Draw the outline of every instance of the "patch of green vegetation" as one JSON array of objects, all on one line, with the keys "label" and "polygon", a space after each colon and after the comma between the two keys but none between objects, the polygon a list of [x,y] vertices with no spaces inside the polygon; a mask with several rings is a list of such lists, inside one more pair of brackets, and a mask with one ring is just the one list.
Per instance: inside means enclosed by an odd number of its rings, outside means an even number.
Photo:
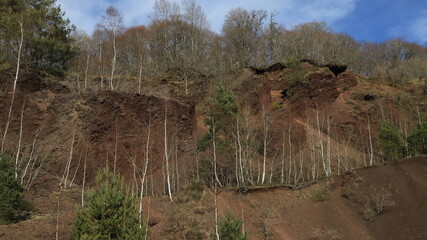
[{"label": "patch of green vegetation", "polygon": [[322,230],[318,229],[314,231],[314,236],[309,240],[339,240],[343,239],[339,233],[337,231],[333,230]]},{"label": "patch of green vegetation", "polygon": [[75,219],[75,223],[71,239],[144,239],[148,233],[148,227],[140,224],[139,214],[136,207],[135,200],[135,195],[131,194],[129,188],[125,185],[123,176],[110,172],[108,167],[101,170],[96,177],[96,186],[87,192],[87,199],[85,207],[78,210]]},{"label": "patch of green vegetation", "polygon": [[345,85],[342,90],[344,92],[349,90],[349,86]]},{"label": "patch of green vegetation", "polygon": [[427,153],[427,122],[419,122],[408,138],[409,152],[413,155],[426,155]]},{"label": "patch of green vegetation", "polygon": [[184,189],[176,194],[176,197],[179,202],[184,202],[197,201],[201,199],[203,195],[204,187],[204,185],[202,181],[194,179]]},{"label": "patch of green vegetation", "polygon": [[15,170],[11,160],[10,156],[6,154],[0,154],[0,224],[7,224],[20,221],[25,219],[29,217],[32,207],[30,203],[24,200],[24,189],[19,179],[15,177]]},{"label": "patch of green vegetation", "polygon": [[206,239],[206,237],[204,233],[202,233],[200,229],[201,229],[200,222],[193,218],[192,217],[189,221],[188,226],[185,231],[185,239],[199,240]]},{"label": "patch of green vegetation", "polygon": [[272,103],[272,108],[275,109],[287,109],[287,105],[285,103],[273,102]]},{"label": "patch of green vegetation", "polygon": [[248,238],[246,232],[242,231],[243,222],[242,220],[238,218],[233,216],[231,213],[227,213],[224,218],[219,224],[219,239],[228,240],[247,240]]},{"label": "patch of green vegetation", "polygon": [[0,72],[2,72],[9,69],[11,66],[9,63],[0,63]]},{"label": "patch of green vegetation", "polygon": [[290,83],[290,85],[294,85],[300,83],[304,84],[308,83],[307,75],[309,72],[308,70],[304,68],[303,64],[299,59],[291,58],[286,63],[287,68],[293,70],[289,72],[291,73],[286,74],[283,78],[283,80]]},{"label": "patch of green vegetation", "polygon": [[357,193],[357,183],[352,183],[354,184],[348,185],[347,186],[343,188],[343,190],[341,194],[342,197],[349,199],[354,197]]},{"label": "patch of green vegetation", "polygon": [[329,196],[329,191],[326,186],[316,186],[311,194],[311,199],[316,202],[318,203],[322,203],[327,201]]},{"label": "patch of green vegetation", "polygon": [[404,107],[408,109],[409,109],[411,105],[410,102],[409,97],[405,94],[398,93],[395,98],[395,100],[394,100],[396,105]]},{"label": "patch of green vegetation", "polygon": [[383,120],[380,127],[379,132],[379,137],[381,150],[382,150],[386,161],[387,160],[395,160],[401,158],[405,156],[406,150],[402,142],[402,136],[401,134],[395,126],[389,122],[385,120]]},{"label": "patch of green vegetation", "polygon": [[369,203],[368,202],[364,205],[363,210],[363,218],[367,221],[371,222],[375,222],[376,219],[378,215],[373,209]]}]

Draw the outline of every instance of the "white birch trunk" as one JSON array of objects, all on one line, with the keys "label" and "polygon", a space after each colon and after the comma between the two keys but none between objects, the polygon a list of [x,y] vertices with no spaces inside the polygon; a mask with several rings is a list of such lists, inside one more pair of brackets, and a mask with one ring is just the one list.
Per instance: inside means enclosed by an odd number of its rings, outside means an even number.
[{"label": "white birch trunk", "polygon": [[9,127],[11,120],[12,111],[15,97],[17,83],[19,75],[20,69],[21,54],[24,40],[24,36],[23,23],[22,21],[19,21],[20,31],[20,36],[18,49],[17,56],[17,61],[16,70],[15,74],[14,79],[12,94],[10,105],[8,115],[6,122],[5,130],[3,136],[0,152],[4,152],[4,146],[6,139]]},{"label": "white birch trunk", "polygon": [[372,166],[373,164],[374,159],[373,154],[373,148],[371,132],[370,119],[368,114],[367,116],[368,125],[369,143],[370,147],[369,158],[369,165]]},{"label": "white birch trunk", "polygon": [[23,120],[24,116],[25,102],[24,102],[22,106],[21,113],[20,128],[18,144],[17,151],[15,159],[15,178],[18,178],[19,164],[19,159],[21,148],[22,137],[23,129]]},{"label": "white birch trunk", "polygon": [[167,131],[167,103],[165,99],[165,108],[164,127],[164,152],[166,168],[167,187],[169,197],[171,202],[173,202],[173,199],[171,190],[171,186],[169,168],[169,155],[168,150]]}]

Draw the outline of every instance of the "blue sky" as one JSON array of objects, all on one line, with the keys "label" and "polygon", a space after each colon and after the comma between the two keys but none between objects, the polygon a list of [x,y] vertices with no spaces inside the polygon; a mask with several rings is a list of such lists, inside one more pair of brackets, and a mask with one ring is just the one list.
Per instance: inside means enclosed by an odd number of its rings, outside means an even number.
[{"label": "blue sky", "polygon": [[[196,0],[205,12],[213,30],[220,33],[225,16],[229,10],[238,7],[242,7],[248,10],[259,9],[270,11],[277,11],[279,15],[279,21],[287,28],[309,21],[325,21],[335,32],[345,32],[358,40],[375,41],[380,42],[387,39],[399,37],[422,44],[427,43],[427,0],[307,0]],[[93,31],[95,24],[99,22],[107,7],[111,5],[120,10],[124,14],[126,26],[149,23],[149,16],[152,11],[155,0],[56,0],[73,24],[89,33]],[[169,0],[173,2],[180,2],[180,0]]]}]

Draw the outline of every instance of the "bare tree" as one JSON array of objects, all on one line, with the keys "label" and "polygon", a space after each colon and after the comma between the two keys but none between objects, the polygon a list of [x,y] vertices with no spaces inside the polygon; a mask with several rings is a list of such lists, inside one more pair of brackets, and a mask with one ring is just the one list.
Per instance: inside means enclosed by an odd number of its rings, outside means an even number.
[{"label": "bare tree", "polygon": [[227,54],[229,59],[229,67],[235,68],[239,68],[251,65],[259,66],[263,62],[259,59],[262,43],[262,37],[264,33],[264,26],[267,15],[266,11],[262,10],[254,10],[250,12],[242,8],[237,8],[229,11],[224,22],[222,29],[225,44],[228,50]]},{"label": "bare tree", "polygon": [[216,182],[222,187],[222,185],[218,177],[217,170],[217,162],[216,139],[216,122],[214,118],[211,119],[212,123],[212,137],[213,155],[213,162],[214,174]]},{"label": "bare tree", "polygon": [[148,123],[148,125],[147,136],[145,148],[145,161],[142,175],[141,182],[140,201],[139,211],[140,217],[140,227],[142,227],[142,205],[143,201],[144,187],[146,179],[149,162],[150,156],[151,136],[151,116]]},{"label": "bare tree", "polygon": [[103,24],[101,25],[108,34],[109,38],[111,42],[112,49],[113,51],[111,61],[111,70],[110,75],[109,86],[110,90],[115,90],[117,85],[114,84],[114,79],[115,77],[118,51],[117,46],[117,38],[119,34],[121,34],[124,28],[123,21],[123,16],[117,9],[110,5],[107,9],[102,19]]},{"label": "bare tree", "polygon": [[[0,152],[4,152],[4,146],[9,127],[11,120],[13,106],[15,98],[16,88],[19,76],[20,71],[21,59],[21,54],[24,42],[24,33],[23,18],[21,15],[21,19],[18,21],[19,25],[19,30],[20,34],[18,42],[18,46],[16,51],[17,53],[16,64],[16,68],[13,85],[11,100],[8,115],[4,132],[2,140]],[[13,43],[12,46],[14,46]]]},{"label": "bare tree", "polygon": [[81,206],[84,207],[84,198],[85,188],[86,176],[87,160],[87,153],[84,160],[84,162],[83,175],[82,180],[81,201]]},{"label": "bare tree", "polygon": [[164,158],[166,166],[166,171],[167,185],[168,195],[170,199],[171,202],[173,202],[173,199],[171,189],[170,173],[169,168],[169,162],[170,152],[171,152],[168,148],[168,138],[167,119],[167,113],[168,115],[167,108],[167,100],[165,100],[165,105],[164,124]]},{"label": "bare tree", "polygon": [[369,115],[367,115],[368,127],[368,131],[369,137],[368,135],[369,141],[369,145],[370,149],[369,154],[369,165],[372,166],[373,164],[374,159],[373,152],[373,148],[371,132],[371,128]]},{"label": "bare tree", "polygon": [[261,185],[264,185],[266,171],[267,151],[268,146],[267,146],[270,140],[269,135],[269,128],[271,124],[271,120],[269,115],[267,112],[265,105],[262,105],[262,121],[263,141],[263,161],[262,172]]},{"label": "bare tree", "polygon": [[24,117],[25,101],[24,102],[22,106],[21,113],[20,127],[18,143],[17,150],[15,158],[15,178],[18,178],[19,164],[19,158],[21,154],[20,152],[21,150],[22,137],[23,131],[23,121]]},{"label": "bare tree", "polygon": [[[22,174],[21,175],[21,182],[22,186],[24,184],[24,180],[26,176],[29,171],[29,167],[33,164],[36,159],[36,145],[38,137],[43,129],[44,127],[44,123],[36,132],[31,146],[30,155],[29,155],[27,163]],[[19,169],[19,164],[18,167]]]},{"label": "bare tree", "polygon": [[60,182],[60,186],[66,188],[67,188],[67,183],[70,170],[72,160],[74,151],[75,149],[74,145],[76,133],[76,130],[77,126],[75,126],[74,129],[70,146],[70,151],[69,156],[67,160],[63,175]]}]

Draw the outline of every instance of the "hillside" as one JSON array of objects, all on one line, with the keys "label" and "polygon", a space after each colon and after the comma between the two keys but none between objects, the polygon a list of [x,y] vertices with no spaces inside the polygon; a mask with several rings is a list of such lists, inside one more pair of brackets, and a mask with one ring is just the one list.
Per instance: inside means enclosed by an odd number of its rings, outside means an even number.
[{"label": "hillside", "polygon": [[[361,169],[341,176],[323,180],[304,189],[292,190],[286,188],[262,189],[241,196],[234,190],[219,190],[218,203],[220,217],[229,211],[243,219],[245,228],[252,239],[285,239],[425,239],[427,235],[424,223],[426,219],[426,205],[427,187],[426,170],[427,158],[404,159],[395,163]],[[197,201],[177,201],[171,204],[166,197],[149,197],[144,200],[144,208],[150,216],[151,234],[149,239],[201,239],[196,236],[206,236],[214,231],[213,192],[209,189],[204,189],[202,198]],[[57,196],[61,196],[59,216],[59,232],[62,239],[68,239],[75,209],[79,202],[79,188],[66,189],[50,188],[48,193],[36,186],[29,194],[38,208],[32,219],[15,224],[0,226],[1,239],[43,239],[55,237]],[[395,204],[384,208],[383,212],[372,220],[366,220],[364,215],[367,211],[365,207],[367,200],[372,198],[376,192],[380,192],[385,189],[384,193],[390,193],[390,200]],[[57,185],[54,179],[45,179],[44,184]]]},{"label": "hillside", "polygon": [[[224,186],[218,189],[218,207],[221,218],[228,211],[242,219],[251,239],[425,239],[427,232],[423,225],[427,217],[426,206],[427,188],[426,169],[427,159],[423,157],[391,162],[386,159],[380,148],[379,130],[382,120],[386,119],[408,133],[419,119],[426,119],[427,105],[425,94],[419,85],[391,86],[379,81],[370,81],[338,65],[329,66],[303,60],[289,64],[277,64],[264,68],[245,68],[223,77],[226,86],[234,95],[242,115],[241,135],[249,139],[242,148],[241,169],[236,169],[239,159],[232,148],[236,124],[232,123],[219,134],[220,150],[217,155],[218,176]],[[142,89],[142,94],[111,91],[74,91],[67,80],[29,69],[24,69],[19,81],[5,147],[14,156],[19,153],[19,173],[27,190],[25,194],[36,208],[30,219],[14,224],[0,226],[0,239],[43,239],[55,237],[57,223],[61,239],[69,239],[75,211],[80,204],[83,180],[87,189],[92,186],[97,171],[106,165],[123,175],[132,191],[139,193],[144,168],[147,172],[144,189],[144,218],[148,218],[151,232],[149,239],[203,239],[213,232],[214,218],[212,156],[213,150],[209,144],[203,149],[197,148],[198,141],[208,134],[206,103],[214,94],[218,78],[191,79],[187,95],[172,73],[154,79]],[[3,77],[0,86],[4,93],[0,95],[0,119],[7,119],[12,87],[11,78]],[[175,200],[172,204],[166,196],[165,163],[165,138],[171,173],[172,190]],[[391,203],[377,216],[368,205],[379,192]],[[204,182],[201,200],[192,199],[191,188],[195,178]],[[268,147],[263,153],[263,122],[268,119]],[[261,163],[265,155],[265,184],[260,183]]]}]

